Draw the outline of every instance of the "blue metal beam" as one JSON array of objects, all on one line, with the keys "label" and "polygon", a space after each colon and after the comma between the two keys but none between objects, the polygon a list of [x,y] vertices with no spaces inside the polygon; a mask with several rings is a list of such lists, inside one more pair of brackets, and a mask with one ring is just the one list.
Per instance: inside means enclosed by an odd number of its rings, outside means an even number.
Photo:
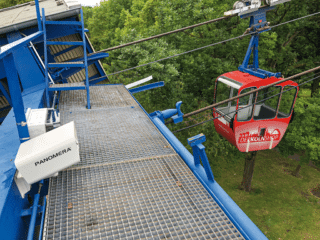
[{"label": "blue metal beam", "polygon": [[81,26],[79,27],[83,26],[81,24],[81,22],[73,21],[46,21],[46,24],[49,25],[68,25]]},{"label": "blue metal beam", "polygon": [[80,10],[81,16],[81,21],[82,33],[82,37],[84,49],[84,56],[85,70],[86,82],[85,82],[87,94],[87,108],[90,109],[91,109],[90,98],[89,80],[88,71],[88,59],[87,54],[86,39],[84,29],[84,20],[83,11],[82,9]]},{"label": "blue metal beam", "polygon": [[92,85],[93,85],[100,82],[105,80],[109,78],[106,76],[101,76],[103,77],[94,78],[96,79],[89,80],[89,84]]},{"label": "blue metal beam", "polygon": [[23,38],[11,43],[1,47],[0,50],[0,59],[1,59],[10,54],[14,51],[25,45],[26,45],[31,41],[37,38],[43,34],[42,30],[37,32],[29,36]]},{"label": "blue metal beam", "polygon": [[42,31],[41,17],[40,12],[39,4],[39,0],[35,0],[35,4],[37,16],[38,26],[39,31]]},{"label": "blue metal beam", "polygon": [[[101,76],[105,76],[106,75],[103,69],[102,65],[100,65],[96,60],[95,65],[97,68]],[[88,39],[86,37],[86,44],[89,55],[90,54],[94,52],[94,50]]]},{"label": "blue metal beam", "polygon": [[54,53],[54,57],[60,56],[61,55],[74,49],[80,47],[78,46],[74,46],[76,45],[72,46],[71,46],[67,48],[62,51],[55,54]]},{"label": "blue metal beam", "polygon": [[[110,56],[109,55],[108,53],[96,53],[87,57],[88,62],[93,62]],[[76,59],[75,59],[69,62],[73,62],[84,61],[84,58],[78,58]]]},{"label": "blue metal beam", "polygon": [[21,91],[20,84],[16,68],[15,69],[15,64],[14,59],[12,54],[11,54],[2,59],[4,60],[4,64],[6,71],[8,82],[10,94],[11,96],[15,96],[12,99],[12,104],[16,121],[17,126],[20,140],[21,143],[26,141],[30,138],[29,135],[28,128],[26,124],[26,117],[24,111],[24,103],[23,103]]},{"label": "blue metal beam", "polygon": [[42,8],[42,20],[43,28],[44,36],[43,34],[44,42],[44,55],[45,63],[44,61],[45,67],[45,75],[46,93],[46,106],[50,106],[50,102],[49,87],[49,81],[48,64],[48,57],[47,40],[46,22],[45,11],[45,10],[46,9]]},{"label": "blue metal beam", "polygon": [[158,82],[146,85],[132,89],[129,90],[132,94],[148,90],[164,86],[164,82],[162,81],[160,82]]},{"label": "blue metal beam", "polygon": [[[21,211],[29,205],[27,198],[22,199],[14,180],[14,176],[16,171],[16,168],[14,164],[14,160],[18,151],[20,143],[16,122],[14,120],[14,113],[12,109],[0,127],[0,194],[0,226],[1,240],[7,240],[26,239],[26,233],[28,230],[28,224],[21,216]],[[35,109],[43,107],[42,101],[44,93],[44,87],[42,89],[24,96],[23,95],[23,100],[25,107],[25,111],[29,108]]]},{"label": "blue metal beam", "polygon": [[[61,72],[61,77],[63,78],[67,78],[72,75],[84,68],[71,68],[67,69],[67,67],[65,70]],[[88,57],[88,66],[93,65],[91,64],[96,64],[97,67],[97,64],[100,65],[96,62],[101,58],[93,60],[90,59],[92,59],[91,57],[95,58],[95,56],[92,56]],[[103,75],[105,75],[104,73]]]},{"label": "blue metal beam", "polygon": [[[250,17],[250,32],[256,32],[251,38],[243,63],[239,66],[238,70],[244,72],[248,73],[255,76],[263,79],[271,76],[280,77],[282,73],[274,73],[267,71],[259,69],[258,51],[259,41],[259,37],[260,33],[271,30],[270,28],[263,28],[269,25],[268,24],[266,18],[266,12],[274,9],[276,7],[265,7],[267,8],[260,9],[254,12],[253,12],[239,16],[242,18]],[[249,65],[248,66],[251,54],[253,54],[253,65]]]},{"label": "blue metal beam", "polygon": [[83,63],[65,63],[61,62],[63,63],[49,63],[48,66],[50,68],[72,68],[70,67],[75,68],[84,68],[85,66],[85,64]]},{"label": "blue metal beam", "polygon": [[43,199],[42,212],[42,214],[40,228],[39,236],[39,240],[42,240],[43,229],[44,225],[44,220],[46,207],[46,203],[47,201],[45,196]]},{"label": "blue metal beam", "polygon": [[241,66],[238,68],[240,69],[240,67],[242,68],[247,68],[247,67],[249,63],[250,57],[252,52],[252,48],[254,43],[254,40],[255,36],[253,35],[250,40],[248,48],[243,62]]},{"label": "blue metal beam", "polygon": [[205,135],[204,134],[200,134],[193,137],[187,139],[188,143],[192,148],[193,149],[194,163],[196,167],[199,165],[200,165],[200,158],[206,173],[208,181],[214,181],[214,178],[211,167],[206,154],[205,152],[205,148],[202,143],[206,141]]},{"label": "blue metal beam", "polygon": [[47,45],[67,45],[78,46],[82,46],[83,44],[83,43],[79,41],[80,42],[63,42],[53,41],[49,41],[48,40]]},{"label": "blue metal beam", "polygon": [[35,194],[33,202],[33,204],[31,216],[28,233],[28,237],[27,240],[33,240],[34,238],[34,232],[35,228],[36,220],[38,214],[40,195],[41,188],[44,183],[44,180],[41,180],[39,183],[39,190],[37,194]]},{"label": "blue metal beam", "polygon": [[[14,59],[15,61],[15,65],[19,75],[23,90],[24,89],[28,89],[26,88],[32,87],[41,83],[44,82],[44,76],[41,70],[41,66],[37,64],[31,52],[31,49],[26,47],[21,47],[20,49],[13,52]],[[18,40],[23,39],[23,36],[18,32],[13,32],[8,34],[7,35],[8,41],[11,42],[20,41]],[[27,65],[24,63],[28,63]],[[32,76],[32,78],[29,77]]]},{"label": "blue metal beam", "polygon": [[85,90],[86,88],[85,86],[81,86],[65,87],[57,87],[57,88],[52,85],[52,87],[49,87],[49,91],[60,91],[75,90]]}]

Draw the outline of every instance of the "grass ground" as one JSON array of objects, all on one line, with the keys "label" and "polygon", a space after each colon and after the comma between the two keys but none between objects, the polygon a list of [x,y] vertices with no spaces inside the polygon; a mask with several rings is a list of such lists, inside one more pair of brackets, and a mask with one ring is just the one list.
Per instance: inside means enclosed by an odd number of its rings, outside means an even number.
[{"label": "grass ground", "polygon": [[310,190],[318,186],[320,182],[320,172],[315,169],[308,166],[303,166],[300,173],[302,177],[298,179],[290,174],[297,166],[297,161],[283,157],[277,152],[272,150],[260,151],[257,157],[252,184],[252,191],[249,193],[238,190],[237,188],[242,179],[244,160],[237,163],[231,163],[226,161],[222,161],[212,169],[216,180],[221,186],[248,216],[270,240],[283,240],[320,239],[320,199],[312,195]]}]

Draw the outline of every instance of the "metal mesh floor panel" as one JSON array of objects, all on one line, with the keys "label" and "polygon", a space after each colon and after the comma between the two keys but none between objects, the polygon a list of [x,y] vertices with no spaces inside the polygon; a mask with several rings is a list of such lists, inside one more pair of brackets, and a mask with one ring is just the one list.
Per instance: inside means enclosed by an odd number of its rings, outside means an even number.
[{"label": "metal mesh floor panel", "polygon": [[59,173],[58,177],[51,177],[43,239],[50,239],[190,239],[244,239],[236,228],[178,155],[175,155],[131,162],[74,169],[70,169]]},{"label": "metal mesh floor panel", "polygon": [[140,107],[126,107],[121,108],[65,112],[61,112],[61,123],[65,124],[71,121],[75,122],[80,148],[80,154],[81,162],[71,167],[99,164],[115,162],[148,157],[166,155],[175,153],[172,147],[153,124]]},{"label": "metal mesh floor panel", "polygon": [[[135,101],[127,90],[123,85],[111,85],[107,86],[90,86],[90,93],[91,107],[92,109],[113,108],[132,106],[138,106],[137,102]],[[65,91],[61,92],[60,103],[60,111],[65,111],[86,110],[87,101],[86,98],[86,91],[80,90],[73,91],[67,92]]]}]

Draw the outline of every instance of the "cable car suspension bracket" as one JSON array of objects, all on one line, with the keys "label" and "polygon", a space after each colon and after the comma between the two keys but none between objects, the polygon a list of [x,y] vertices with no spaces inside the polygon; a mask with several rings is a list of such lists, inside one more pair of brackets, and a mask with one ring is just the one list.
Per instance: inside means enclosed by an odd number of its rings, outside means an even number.
[{"label": "cable car suspension bracket", "polygon": [[[259,68],[258,53],[259,37],[260,33],[271,30],[269,26],[270,24],[266,19],[266,15],[267,11],[275,10],[275,5],[286,2],[291,1],[291,0],[266,0],[267,6],[260,8],[261,4],[261,0],[242,0],[236,2],[233,7],[235,9],[224,13],[226,14],[223,15],[227,16],[238,13],[238,14],[242,19],[250,17],[250,23],[249,28],[245,31],[244,35],[250,33],[254,33],[251,38],[248,49],[245,56],[243,63],[239,66],[238,70],[263,79],[269,77],[273,76],[278,78],[281,77],[281,73],[273,73]],[[249,62],[251,54],[253,54],[253,64],[249,66]]]},{"label": "cable car suspension bracket", "polygon": [[[239,17],[244,18],[250,17],[250,25],[246,32],[256,32],[251,37],[250,43],[243,62],[239,67],[239,71],[245,72],[255,76],[263,79],[269,77],[273,76],[277,78],[281,77],[281,72],[273,73],[259,68],[258,52],[259,40],[260,33],[271,30],[269,26],[270,23],[266,21],[266,12],[274,9],[276,7],[267,7],[251,13],[245,14]],[[249,62],[251,54],[253,54],[253,64],[249,66]]]}]

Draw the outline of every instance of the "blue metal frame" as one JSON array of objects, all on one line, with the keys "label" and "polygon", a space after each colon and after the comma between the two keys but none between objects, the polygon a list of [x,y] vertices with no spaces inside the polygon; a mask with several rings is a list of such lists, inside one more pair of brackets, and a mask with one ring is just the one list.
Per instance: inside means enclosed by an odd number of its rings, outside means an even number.
[{"label": "blue metal frame", "polygon": [[[151,116],[149,117],[157,117],[164,123],[165,123],[165,119],[172,118],[175,124],[176,124],[183,121],[183,115],[184,115],[181,111],[181,107],[182,101],[180,101],[176,103],[176,109],[169,109],[162,111],[156,111],[152,113],[148,114]],[[130,90],[129,92],[131,93]]]},{"label": "blue metal frame", "polygon": [[43,230],[44,225],[44,221],[46,209],[46,206],[47,200],[45,196],[43,199],[42,211],[41,209],[42,213],[41,222],[40,227],[39,240],[42,240]]},{"label": "blue metal frame", "polygon": [[82,36],[83,40],[84,54],[85,72],[86,77],[86,81],[87,99],[87,108],[90,109],[91,109],[90,100],[90,91],[89,84],[88,67],[87,50],[86,43],[86,39],[84,29],[84,23],[83,10],[81,9],[81,18]]},{"label": "blue metal frame", "polygon": [[49,89],[49,91],[60,91],[75,90],[86,90],[86,86],[81,86],[65,87],[54,87],[54,85],[52,85]]},{"label": "blue metal frame", "polygon": [[[12,109],[0,127],[0,141],[1,143],[0,150],[0,226],[1,240],[25,239],[29,226],[29,222],[25,221],[21,216],[22,211],[30,206],[28,202],[27,198],[22,199],[14,180],[14,176],[16,171],[16,168],[13,161],[18,151],[20,144],[18,130],[15,121],[13,121],[14,117],[14,111]],[[42,87],[36,86],[32,89],[31,88],[23,92],[22,96],[25,107],[24,110],[26,112],[28,107],[29,108],[35,109],[43,107],[43,100],[45,85],[41,84]],[[33,184],[30,194],[33,198],[33,190],[35,186]],[[44,187],[41,196],[46,195],[46,190]]]},{"label": "blue metal frame", "polygon": [[36,12],[37,16],[38,26],[39,31],[40,31],[44,30],[42,29],[41,18],[40,13],[39,0],[35,0]]},{"label": "blue metal frame", "polygon": [[39,190],[37,194],[34,197],[32,209],[31,218],[29,226],[28,235],[27,240],[33,240],[34,238],[34,233],[36,221],[37,215],[41,212],[41,208],[39,209],[40,191],[42,186],[44,182],[44,180],[41,180],[39,184]]},{"label": "blue metal frame", "polygon": [[90,87],[92,85],[96,85],[95,84],[105,80],[109,78],[107,76],[103,76],[101,77],[96,78],[89,80]]},{"label": "blue metal frame", "polygon": [[130,92],[134,94],[135,93],[141,92],[156,88],[163,87],[165,85],[163,81],[159,82],[153,83],[139,87],[132,89],[129,90]]},{"label": "blue metal frame", "polygon": [[194,163],[196,167],[200,165],[200,158],[206,173],[208,181],[214,181],[214,178],[211,167],[206,154],[205,151],[205,147],[201,144],[206,141],[205,135],[204,134],[200,134],[193,137],[189,138],[188,139],[188,143],[192,148],[193,149]]},{"label": "blue metal frame", "polygon": [[[101,76],[106,76],[107,78],[107,79],[109,78],[105,75],[107,74],[105,73],[103,68],[102,65],[100,65],[96,60],[95,65],[97,68]],[[87,49],[89,54],[95,53],[94,52],[92,47],[91,49],[91,46],[87,38],[86,39],[86,43],[88,47]]]},{"label": "blue metal frame", "polygon": [[48,40],[47,45],[68,45],[77,46],[81,46],[83,45],[82,42],[65,42],[53,41],[49,41]]},{"label": "blue metal frame", "polygon": [[[269,25],[266,20],[266,12],[274,9],[276,7],[265,7],[267,8],[260,9],[254,12],[242,15],[241,14],[241,18],[245,18],[250,17],[250,24],[249,28],[252,30],[249,32],[256,32],[252,36],[243,62],[238,69],[240,71],[245,72],[260,78],[265,78],[273,76],[277,78],[281,76],[281,73],[273,73],[259,68],[258,51],[259,41],[259,37],[260,33],[271,30],[270,28],[261,30],[258,30]],[[252,52],[253,54],[253,64],[248,66],[250,58]]]},{"label": "blue metal frame", "polygon": [[14,42],[1,47],[0,52],[0,59],[4,58],[6,56],[11,54],[16,50],[26,45],[31,41],[37,38],[43,34],[43,32],[41,31],[39,31],[35,33],[23,38],[18,40]]},{"label": "blue metal frame", "polygon": [[45,74],[46,92],[46,106],[48,106],[50,105],[49,90],[49,84],[48,61],[47,39],[46,22],[45,14],[45,10],[43,7],[42,12],[42,21],[43,25],[44,39],[44,48],[45,70]]},{"label": "blue metal frame", "polygon": [[22,143],[26,141],[30,138],[28,128],[26,122],[26,117],[24,111],[24,105],[23,101],[22,96],[19,79],[15,65],[14,59],[12,54],[11,54],[3,58],[4,66],[5,66],[8,83],[9,86],[10,96],[14,96],[12,99],[12,104],[18,130],[20,141]]},{"label": "blue metal frame", "polygon": [[69,25],[80,26],[82,25],[81,22],[73,21],[46,21],[46,24],[49,25]]},{"label": "blue metal frame", "polygon": [[[88,62],[86,42],[84,23],[83,12],[82,8],[80,11],[81,15],[81,22],[71,21],[46,21],[45,12],[42,8],[43,29],[44,33],[44,43],[45,65],[45,76],[47,88],[46,86],[46,92],[47,106],[49,106],[49,91],[75,90],[86,89],[87,93],[87,108],[91,110],[90,97],[89,81],[88,70]],[[71,87],[59,88],[49,87],[48,72],[48,68],[63,68],[58,72],[59,76],[63,72],[72,68],[85,68],[85,73],[86,77],[85,82],[85,87]],[[79,46],[82,45],[84,54],[83,61],[85,63],[78,63],[75,61],[80,61],[79,59],[66,63],[48,63],[48,59],[47,46],[50,45],[75,45]],[[73,25],[81,27],[82,38],[82,42],[55,42],[57,41],[49,42],[47,40],[47,32],[46,25]],[[88,59],[94,59],[94,60],[109,56],[108,54],[98,54]]]},{"label": "blue metal frame", "polygon": [[[36,61],[35,62],[30,48],[28,47],[23,47],[18,50],[13,52],[13,54],[16,66],[22,87],[24,89],[26,89],[38,84],[44,82],[44,75],[42,71],[41,70],[41,65],[38,65]],[[9,43],[13,43],[18,40],[23,39],[23,37],[20,32],[15,31],[17,32],[12,32],[7,34],[7,38]],[[27,68],[25,64],[25,63],[28,63]],[[30,76],[32,76],[32,81],[30,77]]]}]

